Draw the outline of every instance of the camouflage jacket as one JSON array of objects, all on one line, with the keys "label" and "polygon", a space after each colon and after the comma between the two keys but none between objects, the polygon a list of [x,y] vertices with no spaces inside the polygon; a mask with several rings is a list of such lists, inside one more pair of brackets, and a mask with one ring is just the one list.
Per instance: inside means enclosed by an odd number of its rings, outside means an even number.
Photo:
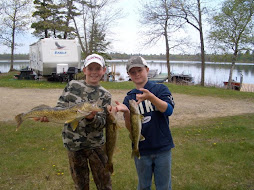
[{"label": "camouflage jacket", "polygon": [[84,80],[71,80],[67,85],[63,91],[62,95],[59,98],[56,107],[68,107],[81,102],[87,102],[85,101],[93,102],[97,101],[98,106],[105,110],[96,114],[93,120],[89,120],[85,119],[80,120],[77,128],[74,132],[69,124],[65,124],[62,132],[62,136],[64,145],[68,150],[73,151],[77,151],[83,149],[91,149],[103,145],[105,141],[103,134],[103,128],[105,127],[106,119],[106,107],[111,104],[111,94],[105,89],[99,85],[95,86],[87,85]]}]

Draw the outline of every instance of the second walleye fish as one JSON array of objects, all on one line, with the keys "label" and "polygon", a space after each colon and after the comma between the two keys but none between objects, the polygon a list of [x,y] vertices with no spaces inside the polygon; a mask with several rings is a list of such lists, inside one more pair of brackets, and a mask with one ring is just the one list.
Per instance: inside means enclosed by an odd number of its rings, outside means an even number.
[{"label": "second walleye fish", "polygon": [[52,108],[46,105],[41,105],[34,108],[30,111],[26,113],[22,113],[17,115],[15,119],[17,123],[17,127],[16,131],[18,130],[23,121],[30,118],[43,117],[47,117],[47,118],[49,122],[62,123],[70,123],[74,131],[77,128],[78,122],[93,111],[95,111],[99,112],[103,111],[102,109],[98,107],[96,103],[83,102],[67,108]]},{"label": "second walleye fish", "polygon": [[106,164],[106,171],[108,171],[111,173],[113,173],[113,157],[114,151],[116,147],[116,143],[118,134],[118,128],[120,128],[118,124],[116,119],[116,115],[113,113],[109,111],[109,109],[108,108],[108,113],[106,119],[106,142],[105,146],[107,157],[108,155],[108,160]]},{"label": "second walleye fish", "polygon": [[139,141],[145,140],[141,133],[142,125],[142,121],[143,117],[140,113],[139,111],[137,102],[134,100],[129,100],[130,115],[131,125],[131,132],[130,137],[132,141],[133,145],[132,152],[132,157],[135,156],[139,158],[140,158],[139,147]]}]

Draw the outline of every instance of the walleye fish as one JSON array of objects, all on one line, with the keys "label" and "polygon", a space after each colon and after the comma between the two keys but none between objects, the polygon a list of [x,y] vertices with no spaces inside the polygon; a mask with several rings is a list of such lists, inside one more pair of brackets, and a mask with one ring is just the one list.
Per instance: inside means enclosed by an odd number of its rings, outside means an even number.
[{"label": "walleye fish", "polygon": [[118,134],[118,128],[120,128],[117,122],[115,114],[111,113],[113,112],[108,111],[109,113],[106,118],[106,141],[105,146],[106,152],[108,159],[107,163],[106,164],[106,171],[108,171],[111,173],[113,173],[113,156],[116,145],[117,138]]},{"label": "walleye fish", "polygon": [[49,106],[45,105],[41,105],[34,108],[30,111],[25,113],[18,114],[15,118],[17,125],[16,131],[18,130],[23,121],[30,118],[43,117],[47,117],[47,118],[49,122],[62,123],[70,123],[74,131],[77,127],[79,120],[83,118],[93,111],[101,112],[103,110],[97,106],[97,103],[82,102],[82,103],[77,104],[67,108],[53,108]]},{"label": "walleye fish", "polygon": [[136,156],[136,157],[140,158],[139,147],[139,141],[142,141],[146,139],[141,135],[142,123],[143,116],[140,114],[137,103],[135,100],[129,100],[130,113],[131,125],[131,132],[130,137],[132,141],[133,145],[132,150],[132,157]]}]

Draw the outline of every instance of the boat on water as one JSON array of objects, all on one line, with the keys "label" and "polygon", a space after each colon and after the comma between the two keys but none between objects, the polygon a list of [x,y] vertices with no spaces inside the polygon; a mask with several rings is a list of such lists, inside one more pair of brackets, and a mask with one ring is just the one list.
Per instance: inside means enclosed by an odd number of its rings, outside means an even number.
[{"label": "boat on water", "polygon": [[[171,81],[172,81],[176,83],[193,83],[193,76],[192,78],[191,74],[187,73],[185,71],[181,73],[171,72]],[[168,80],[168,73],[157,73],[158,70],[149,70],[148,79],[149,81],[153,81],[158,83],[162,83]]]},{"label": "boat on water", "polygon": [[158,69],[154,69],[154,71],[152,68],[150,71],[149,69],[148,78],[149,79],[155,77],[157,74],[158,76]]},{"label": "boat on water", "polygon": [[156,83],[161,83],[165,82],[168,78],[168,74],[166,73],[159,73],[161,74],[157,74],[150,78],[148,78],[149,81],[158,82]]},{"label": "boat on water", "polygon": [[176,83],[187,83],[185,84],[193,83],[193,78],[191,74],[185,71],[181,72],[183,73],[173,72],[171,72],[171,81],[172,81]]}]

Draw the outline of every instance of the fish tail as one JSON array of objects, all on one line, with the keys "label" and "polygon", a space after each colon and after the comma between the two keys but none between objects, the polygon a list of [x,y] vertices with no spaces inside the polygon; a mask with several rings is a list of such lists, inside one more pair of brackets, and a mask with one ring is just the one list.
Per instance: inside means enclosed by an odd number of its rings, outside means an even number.
[{"label": "fish tail", "polygon": [[140,154],[138,149],[134,150],[132,150],[132,159],[135,155],[137,158],[140,158]]},{"label": "fish tail", "polygon": [[113,164],[111,163],[107,163],[105,169],[108,173],[108,171],[112,174],[114,172],[113,168]]},{"label": "fish tail", "polygon": [[23,115],[23,113],[20,113],[22,114],[17,114],[19,115],[15,116],[15,119],[17,123],[16,131],[18,131],[19,128],[23,121],[22,117]]}]

